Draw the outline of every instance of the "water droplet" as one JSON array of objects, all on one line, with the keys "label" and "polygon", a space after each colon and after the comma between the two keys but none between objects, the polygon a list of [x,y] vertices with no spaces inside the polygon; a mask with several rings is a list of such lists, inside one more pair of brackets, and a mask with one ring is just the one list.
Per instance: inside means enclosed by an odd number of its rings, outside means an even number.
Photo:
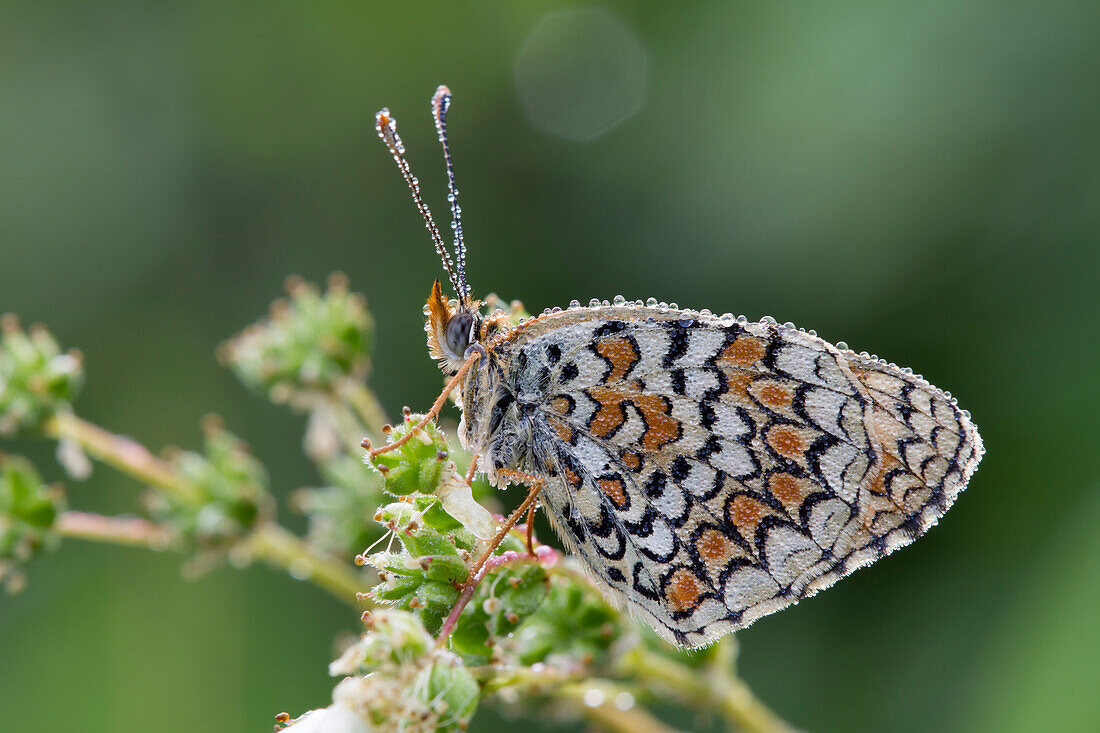
[{"label": "water droplet", "polygon": [[677,303],[673,302],[672,302],[668,304],[669,309],[675,310],[679,310],[679,307]]},{"label": "water droplet", "polygon": [[651,307],[656,307],[658,303],[657,299],[653,297],[649,297],[646,302],[646,306]]},{"label": "water droplet", "polygon": [[292,578],[302,581],[307,580],[312,576],[312,566],[308,561],[301,559],[295,559],[288,565],[288,571]]},{"label": "water droplet", "polygon": [[578,300],[574,299],[572,300],[571,300],[569,304],[569,308],[572,309],[580,308],[581,306],[580,302]]},{"label": "water droplet", "polygon": [[596,307],[600,306],[600,301],[596,298],[592,298],[589,303],[589,307]]},{"label": "water droplet", "polygon": [[712,312],[708,309],[703,308],[700,312],[699,312],[701,316],[708,317],[713,316]]},{"label": "water droplet", "polygon": [[609,301],[607,300],[603,300],[601,303],[601,305],[605,307],[609,307],[611,305]]},{"label": "water droplet", "polygon": [[836,342],[836,346],[839,350],[844,351],[850,350],[847,342],[843,341]]},{"label": "water droplet", "polygon": [[777,324],[776,318],[766,315],[761,318],[761,322],[766,324],[773,325]]},{"label": "water droplet", "polygon": [[735,319],[732,313],[727,313],[722,314],[719,318],[720,323],[725,326],[732,325]]},{"label": "water droplet", "polygon": [[614,706],[620,710],[626,711],[631,709],[635,703],[633,695],[629,692],[623,691],[617,694],[614,699]]},{"label": "water droplet", "polygon": [[625,304],[625,297],[620,294],[615,296],[614,297],[613,302],[615,306],[621,306]]},{"label": "water droplet", "polygon": [[817,330],[811,329],[806,332],[807,333],[811,336],[817,337],[816,336],[818,335],[816,331]]},{"label": "water droplet", "polygon": [[684,318],[677,321],[678,325],[684,328],[690,327],[694,324],[694,320],[690,318]]},{"label": "water droplet", "polygon": [[606,697],[604,692],[597,688],[591,687],[584,691],[583,698],[584,704],[589,707],[594,708],[602,706],[604,704]]},{"label": "water droplet", "polygon": [[789,329],[794,330],[797,328],[793,322],[788,321],[783,324],[785,328]]},{"label": "water droplet", "polygon": [[551,309],[550,313],[558,313],[562,312],[562,308],[556,306],[552,308]]}]

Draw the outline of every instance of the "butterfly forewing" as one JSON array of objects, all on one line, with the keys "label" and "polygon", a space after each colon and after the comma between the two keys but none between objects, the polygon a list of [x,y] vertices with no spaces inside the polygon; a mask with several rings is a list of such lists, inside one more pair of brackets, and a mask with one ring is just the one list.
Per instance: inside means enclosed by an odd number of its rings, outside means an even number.
[{"label": "butterfly forewing", "polygon": [[[895,366],[837,348],[811,334],[769,322],[743,322],[691,312],[636,306],[577,308],[533,319],[489,345],[501,378],[492,400],[463,397],[469,424],[491,425],[489,433],[468,439],[494,465],[518,469],[547,478],[541,497],[555,528],[613,598],[625,600],[667,639],[697,647],[814,593],[922,534],[946,511],[975,468],[983,449],[973,424],[945,393]],[[490,421],[469,419],[471,411],[492,409],[503,401],[510,407]]]}]

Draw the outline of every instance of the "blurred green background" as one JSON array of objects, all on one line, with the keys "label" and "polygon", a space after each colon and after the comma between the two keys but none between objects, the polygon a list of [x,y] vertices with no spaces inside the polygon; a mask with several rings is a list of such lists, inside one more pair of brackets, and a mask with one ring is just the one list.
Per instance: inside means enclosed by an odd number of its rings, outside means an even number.
[{"label": "blurred green background", "polygon": [[[532,309],[618,294],[788,321],[913,367],[958,396],[980,427],[989,452],[969,490],[929,536],[813,599],[741,632],[741,673],[767,703],[795,724],[815,731],[1100,731],[1100,477],[1096,468],[1100,383],[1100,7],[1096,3],[956,2],[920,3],[616,2],[597,9],[554,2],[274,2],[0,3],[0,309],[49,324],[62,342],[85,351],[88,378],[79,413],[151,446],[200,444],[199,417],[217,410],[267,465],[279,494],[319,481],[299,452],[303,420],[249,395],[212,357],[218,343],[261,314],[291,272],[317,281],[338,268],[367,296],[379,326],[373,384],[389,409],[430,404],[440,376],[425,354],[420,308],[440,268],[405,188],[372,128],[374,111],[392,108],[428,197],[445,220],[442,166],[427,103],[438,82],[456,93],[450,119],[474,292],[521,299]],[[358,629],[355,614],[317,591],[259,566],[243,573],[222,568],[192,584],[180,579],[179,557],[72,542],[32,568],[26,592],[0,599],[0,728],[6,731],[269,731],[274,714],[327,705],[333,683],[325,674],[337,634]],[[136,487],[103,468],[69,494],[80,509],[133,511]],[[47,444],[27,439],[3,447],[27,453],[60,479]],[[474,729],[496,728],[489,714]]]}]

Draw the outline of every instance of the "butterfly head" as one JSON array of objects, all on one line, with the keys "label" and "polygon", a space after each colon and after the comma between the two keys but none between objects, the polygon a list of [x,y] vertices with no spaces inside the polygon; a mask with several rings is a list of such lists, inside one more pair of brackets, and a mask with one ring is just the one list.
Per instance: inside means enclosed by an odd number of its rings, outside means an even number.
[{"label": "butterfly head", "polygon": [[436,279],[424,310],[428,320],[424,326],[428,336],[428,346],[432,357],[438,361],[442,370],[448,374],[453,374],[461,367],[467,356],[468,349],[472,346],[480,344],[486,335],[485,323],[479,311],[480,304],[476,301],[460,302],[448,301],[444,298],[440,282]]}]

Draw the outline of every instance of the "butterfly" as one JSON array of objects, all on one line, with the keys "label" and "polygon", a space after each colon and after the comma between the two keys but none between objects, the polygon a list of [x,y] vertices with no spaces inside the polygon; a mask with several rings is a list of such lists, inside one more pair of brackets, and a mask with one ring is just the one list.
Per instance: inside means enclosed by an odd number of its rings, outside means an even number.
[{"label": "butterfly", "polygon": [[500,538],[538,498],[566,548],[583,563],[609,600],[625,605],[665,639],[686,648],[700,647],[815,593],[923,535],[948,510],[973,475],[984,451],[976,426],[951,396],[911,371],[769,318],[757,322],[650,301],[596,301],[551,309],[517,324],[500,311],[485,313],[466,282],[464,240],[446,125],[452,93],[441,85],[432,100],[432,111],[445,159],[454,238],[452,258],[411,173],[393,116],[383,108],[375,126],[399,167],[432,238],[456,298],[447,300],[437,279],[425,307],[429,352],[451,381],[426,418],[436,415],[453,389],[462,412],[458,436],[492,484],[528,483],[533,489],[499,533]]}]

